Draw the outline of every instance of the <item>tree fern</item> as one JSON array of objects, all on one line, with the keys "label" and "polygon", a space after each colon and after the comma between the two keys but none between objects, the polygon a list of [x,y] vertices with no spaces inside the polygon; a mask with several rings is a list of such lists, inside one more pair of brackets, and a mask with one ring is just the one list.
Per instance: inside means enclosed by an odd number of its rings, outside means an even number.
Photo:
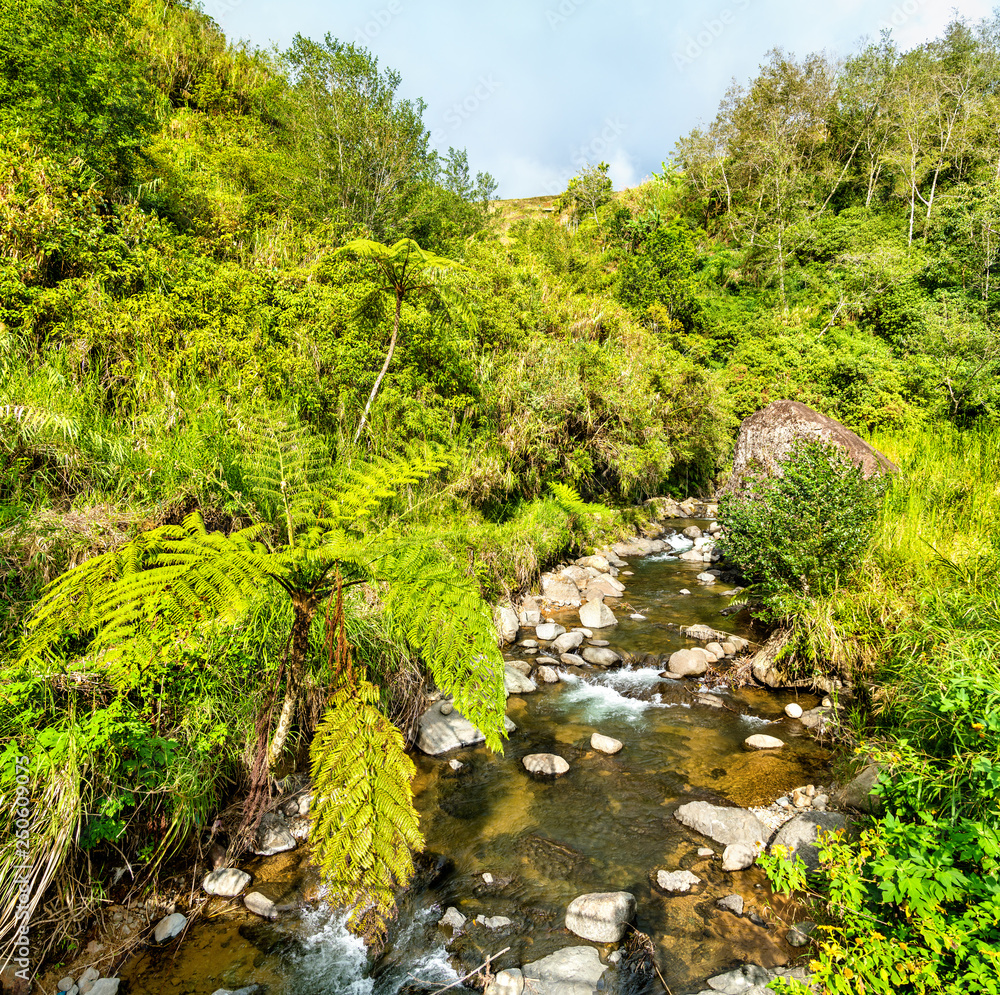
[{"label": "tree fern", "polygon": [[412,852],[423,847],[418,815],[413,807],[410,782],[416,772],[399,731],[378,709],[379,690],[364,678],[353,684],[345,681],[332,696],[311,745],[311,768],[315,803],[312,829],[313,853],[333,900],[355,905],[349,925],[373,938],[394,908],[395,888],[408,882],[413,872]]}]

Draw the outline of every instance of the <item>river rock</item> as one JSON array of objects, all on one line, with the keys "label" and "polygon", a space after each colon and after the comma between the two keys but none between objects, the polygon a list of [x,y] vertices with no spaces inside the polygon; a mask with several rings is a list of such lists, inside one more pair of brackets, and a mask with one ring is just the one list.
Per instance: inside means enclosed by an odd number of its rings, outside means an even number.
[{"label": "river rock", "polygon": [[539,667],[536,672],[536,677],[544,683],[551,684],[559,682],[558,672],[551,666],[544,665]]},{"label": "river rock", "polygon": [[68,992],[70,989],[75,987],[75,983],[73,977],[65,977],[59,981],[57,987],[60,992]]},{"label": "river rock", "polygon": [[591,747],[600,752],[611,755],[616,754],[623,749],[623,743],[616,739],[596,732],[592,734],[590,742]]},{"label": "river rock", "polygon": [[535,632],[537,639],[542,640],[553,640],[567,631],[564,627],[556,623],[550,621],[546,621],[536,627]]},{"label": "river rock", "polygon": [[532,680],[517,669],[507,665],[505,667],[504,680],[505,691],[509,694],[521,694],[533,692],[537,690],[537,686]]},{"label": "river rock", "polygon": [[860,467],[866,478],[877,474],[898,473],[898,467],[842,424],[796,401],[778,400],[746,418],[741,424],[735,448],[732,474],[720,493],[740,494],[745,490],[750,477],[762,469],[768,475],[781,475],[780,463],[790,452],[794,441],[799,438],[832,442],[842,448],[853,462]]},{"label": "river rock", "polygon": [[588,646],[582,649],[580,654],[584,660],[597,666],[608,667],[618,662],[622,659],[619,654],[608,648],[603,648]]},{"label": "river rock", "polygon": [[670,673],[678,677],[693,676],[699,676],[705,673],[708,665],[704,656],[695,654],[692,650],[682,649],[671,654],[668,663],[668,669]]},{"label": "river rock", "polygon": [[817,927],[815,922],[805,920],[793,925],[788,931],[786,935],[786,939],[790,946],[799,948],[808,945]]},{"label": "river rock", "polygon": [[539,960],[523,965],[522,970],[525,978],[531,986],[532,995],[597,995],[599,982],[606,969],[596,948],[589,946],[578,946],[564,948]]},{"label": "river rock", "polygon": [[819,833],[840,830],[846,828],[846,818],[840,813],[811,811],[796,816],[783,824],[776,834],[771,844],[772,849],[778,846],[789,848],[802,859],[808,869],[814,871],[819,868],[819,853],[816,840]]},{"label": "river rock", "polygon": [[581,558],[576,561],[576,565],[585,568],[592,568],[602,573],[608,573],[611,565],[606,557],[599,555],[592,555]]},{"label": "river rock", "polygon": [[681,806],[674,813],[675,818],[684,825],[722,844],[743,843],[756,847],[760,846],[762,841],[767,839],[770,834],[754,814],[744,809],[718,806],[702,801],[694,801]]},{"label": "river rock", "polygon": [[696,580],[703,585],[711,585],[716,583],[718,579],[714,574],[707,572],[702,572],[697,575]]},{"label": "river rock", "polygon": [[580,608],[579,613],[581,624],[590,628],[599,629],[617,625],[617,619],[613,613],[603,602],[600,597],[589,601]]},{"label": "river rock", "polygon": [[[120,983],[120,978],[100,978],[94,982],[86,991],[91,995],[116,995],[119,989]],[[83,988],[81,986],[81,995],[85,995]]]},{"label": "river rock", "polygon": [[678,870],[670,872],[663,870],[657,871],[656,880],[657,885],[661,890],[679,893],[684,893],[690,891],[691,887],[701,883],[701,879],[688,870]]},{"label": "river rock", "polygon": [[79,978],[77,983],[79,987],[85,991],[89,991],[92,986],[100,977],[100,973],[94,966],[88,966]]},{"label": "river rock", "polygon": [[585,638],[582,632],[576,630],[559,634],[550,647],[550,651],[558,655],[559,654],[570,652],[580,646]]},{"label": "river rock", "polygon": [[[161,919],[154,930],[154,939],[156,943],[161,944],[168,942],[181,933],[187,925],[187,918],[182,913],[176,912]],[[73,985],[71,981],[71,985],[64,988],[60,984],[60,990],[65,991]]]},{"label": "river rock", "polygon": [[468,919],[454,907],[449,907],[438,923],[439,926],[446,926],[450,927],[454,930],[459,930],[463,928]]},{"label": "river rock", "polygon": [[481,914],[476,916],[474,921],[478,924],[490,929],[499,929],[512,925],[512,920],[504,916],[495,916],[489,917]]},{"label": "river rock", "polygon": [[738,894],[731,894],[716,901],[716,907],[721,910],[733,912],[736,916],[741,916],[744,908],[744,900],[742,896]]},{"label": "river rock", "polygon": [[585,589],[585,594],[588,600],[592,600],[598,596],[614,598],[620,597],[625,589],[624,584],[607,574],[603,574],[590,580]]},{"label": "river rock", "polygon": [[566,912],[565,925],[569,930],[582,938],[601,943],[617,942],[622,936],[635,911],[636,901],[631,892],[620,892],[591,893],[579,896],[570,903]]},{"label": "river rock", "polygon": [[581,604],[581,596],[577,584],[571,579],[564,576],[549,573],[541,575],[540,582],[543,596],[553,602],[576,605]]},{"label": "river rock", "polygon": [[523,973],[519,968],[510,968],[498,972],[488,983],[484,990],[484,995],[522,995],[525,985]]},{"label": "river rock", "polygon": [[767,986],[772,976],[770,972],[763,968],[753,964],[745,964],[728,972],[709,978],[707,982],[710,988],[725,995],[748,995],[756,987]]},{"label": "river rock", "polygon": [[586,661],[579,655],[570,653],[565,653],[560,655],[560,661],[566,666],[582,667],[586,665]]},{"label": "river rock", "polygon": [[519,622],[517,614],[512,608],[502,606],[497,609],[497,627],[501,642],[506,643],[510,643],[516,640],[519,629]]},{"label": "river rock", "polygon": [[297,842],[286,824],[276,816],[268,814],[262,820],[261,825],[257,832],[257,843],[254,853],[259,856],[270,856],[280,853],[290,851],[296,847]]},{"label": "river rock", "polygon": [[834,797],[837,804],[843,807],[875,815],[881,815],[883,808],[881,798],[872,792],[879,779],[879,770],[876,764],[869,764],[854,778],[836,793]]},{"label": "river rock", "polygon": [[211,995],[258,995],[261,991],[261,986],[254,983],[253,985],[242,987],[236,990],[222,989],[218,989]]},{"label": "river rock", "polygon": [[[522,660],[509,660],[505,662],[505,668],[512,668],[525,676],[530,676],[532,670],[532,666],[531,662]],[[450,714],[446,710],[443,714]]]},{"label": "river rock", "polygon": [[792,702],[785,706],[784,711],[785,715],[793,719],[797,719],[801,717],[803,713],[803,709],[798,703]]},{"label": "river rock", "polygon": [[755,859],[756,851],[754,846],[744,843],[736,843],[727,845],[723,853],[722,870],[732,872],[742,870],[751,866]]},{"label": "river rock", "polygon": [[717,661],[725,657],[726,653],[722,645],[718,641],[713,641],[706,644],[705,649],[706,651],[714,654]]},{"label": "river rock", "polygon": [[683,536],[689,539],[694,540],[702,538],[703,534],[702,530],[698,526],[692,525],[685,528],[682,532]]},{"label": "river rock", "polygon": [[[439,755],[461,747],[476,745],[486,740],[484,734],[456,710],[447,715],[442,715],[434,705],[420,717],[417,745],[424,753],[431,755]],[[509,718],[505,718],[505,729],[509,734],[517,728]]]},{"label": "river rock", "polygon": [[760,734],[755,734],[748,737],[744,740],[744,746],[752,750],[760,750],[779,749],[785,746],[785,743],[781,740],[771,736]]},{"label": "river rock", "polygon": [[237,897],[251,881],[251,875],[241,870],[233,868],[219,868],[207,874],[203,880],[203,889],[206,893],[223,897]]},{"label": "river rock", "polygon": [[553,754],[543,754],[532,754],[525,756],[522,760],[523,766],[531,773],[557,776],[568,772],[570,768],[568,762],[563,758]]},{"label": "river rock", "polygon": [[259,892],[251,892],[244,896],[244,904],[249,911],[263,918],[270,919],[277,918],[278,912],[277,907],[274,902]]}]

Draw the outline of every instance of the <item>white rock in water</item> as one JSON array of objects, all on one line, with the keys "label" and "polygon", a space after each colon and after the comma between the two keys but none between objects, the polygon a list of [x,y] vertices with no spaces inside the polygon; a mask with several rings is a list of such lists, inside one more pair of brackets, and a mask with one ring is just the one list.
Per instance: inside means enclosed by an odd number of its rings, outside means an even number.
[{"label": "white rock in water", "polygon": [[558,672],[552,667],[548,666],[540,666],[536,672],[536,676],[544,683],[555,683],[559,682]]},{"label": "white rock in water", "polygon": [[275,903],[259,892],[251,892],[244,896],[244,904],[249,911],[263,918],[272,919],[277,918],[278,914]]},{"label": "white rock in water", "polygon": [[[485,741],[485,735],[456,710],[447,715],[442,715],[434,705],[420,717],[417,745],[425,753],[432,755],[439,755],[461,747],[475,745]],[[505,728],[508,733],[512,732],[517,728],[509,718],[505,718]]]},{"label": "white rock in water", "polygon": [[656,877],[658,887],[665,891],[684,893],[690,891],[691,887],[701,883],[701,879],[688,870],[679,870],[670,872],[663,870],[659,870]]},{"label": "white rock in water", "polygon": [[680,595],[690,595],[691,591],[687,589],[681,589],[679,592]]},{"label": "white rock in water", "polygon": [[565,627],[553,622],[544,622],[536,627],[535,632],[537,639],[542,640],[552,640],[566,632]]},{"label": "white rock in water", "polygon": [[646,616],[636,613],[630,615],[629,618],[633,620],[646,620]]},{"label": "white rock in water", "polygon": [[673,653],[668,662],[668,669],[670,673],[679,677],[688,676],[699,676],[705,673],[707,669],[707,661],[703,656],[697,655],[691,650],[683,649]]},{"label": "white rock in water", "polygon": [[492,874],[488,872],[485,872],[482,874],[482,878],[485,884],[490,885],[494,884],[494,879]]},{"label": "white rock in water", "polygon": [[607,667],[619,662],[621,658],[616,652],[608,648],[604,648],[591,646],[583,647],[581,654],[584,660],[595,665]]},{"label": "white rock in water", "polygon": [[748,749],[759,750],[778,749],[785,746],[784,742],[774,737],[761,734],[756,734],[746,738],[744,744]]},{"label": "white rock in water", "polygon": [[802,707],[798,704],[793,702],[786,705],[784,711],[787,716],[794,719],[800,718],[803,713]]},{"label": "white rock in water", "polygon": [[590,743],[592,748],[606,754],[612,755],[618,753],[623,747],[623,743],[616,739],[596,732],[592,734]]},{"label": "white rock in water", "polygon": [[577,630],[569,632],[564,632],[555,638],[549,651],[557,655],[573,651],[581,645],[585,637],[583,633]]},{"label": "white rock in water", "polygon": [[450,759],[449,764],[450,768],[456,771],[461,770],[465,765],[460,761],[456,759]]},{"label": "white rock in water", "polygon": [[573,900],[567,908],[565,924],[569,930],[582,938],[601,943],[618,942],[624,933],[626,926],[634,914],[636,903],[634,896],[627,892],[610,892],[606,893],[592,893],[579,896]]},{"label": "white rock in water", "polygon": [[596,948],[589,946],[566,947],[537,961],[522,965],[522,970],[527,978],[532,979],[532,995],[589,995],[597,991],[597,985],[606,969]]},{"label": "white rock in water", "polygon": [[[163,917],[154,929],[154,939],[156,943],[166,943],[181,933],[187,924],[187,918],[182,914],[179,912]],[[64,987],[60,983],[60,991],[68,991],[74,982],[70,981],[70,985]]]},{"label": "white rock in water", "polygon": [[503,928],[512,924],[512,920],[507,917],[499,916],[487,917],[481,914],[475,917],[475,922],[488,928],[493,929]]},{"label": "white rock in water", "polygon": [[505,667],[504,680],[505,691],[509,694],[521,694],[534,692],[537,688],[536,684],[529,678],[517,669],[507,665]]},{"label": "white rock in water", "polygon": [[502,642],[507,643],[513,642],[517,637],[519,629],[519,622],[517,614],[514,610],[508,607],[499,607],[497,610],[497,627]]},{"label": "white rock in water", "polygon": [[598,598],[585,603],[579,610],[579,615],[582,625],[594,629],[606,628],[618,624],[617,619],[611,610],[604,604],[602,599]]},{"label": "white rock in water", "polygon": [[522,761],[524,767],[532,773],[558,776],[569,771],[570,767],[566,760],[556,755],[544,754],[533,754],[525,756]]},{"label": "white rock in water", "polygon": [[750,845],[742,843],[735,843],[727,846],[724,851],[723,855],[722,870],[731,872],[746,869],[753,864],[755,857],[755,851]]},{"label": "white rock in water", "polygon": [[251,876],[246,872],[233,868],[219,868],[211,872],[204,878],[202,887],[206,893],[223,897],[234,897],[240,894],[251,881]]},{"label": "white rock in water", "polygon": [[444,915],[438,922],[438,926],[448,926],[454,929],[461,929],[464,925],[467,918],[454,907],[449,907]]},{"label": "white rock in water", "polygon": [[519,968],[510,968],[497,973],[484,988],[484,995],[522,995],[525,985],[523,973]]}]

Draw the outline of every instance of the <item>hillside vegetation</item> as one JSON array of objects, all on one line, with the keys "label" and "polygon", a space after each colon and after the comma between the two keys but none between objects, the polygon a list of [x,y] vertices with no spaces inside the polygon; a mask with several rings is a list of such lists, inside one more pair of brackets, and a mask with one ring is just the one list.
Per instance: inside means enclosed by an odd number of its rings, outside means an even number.
[{"label": "hillside vegetation", "polygon": [[[145,868],[144,886],[167,857],[197,843],[220,810],[235,842],[258,814],[271,779],[311,760],[318,776],[347,777],[329,758],[363,728],[365,749],[392,749],[399,805],[382,813],[389,878],[362,872],[347,883],[375,912],[355,925],[377,936],[419,839],[407,793],[404,742],[425,680],[456,688],[496,737],[503,695],[470,661],[469,645],[490,660],[488,601],[530,585],[541,566],[641,522],[634,505],[657,494],[709,493],[725,476],[738,420],[778,398],[801,400],[874,440],[904,471],[886,491],[878,527],[852,578],[786,617],[797,666],[837,672],[854,694],[853,742],[910,786],[891,817],[910,827],[961,816],[949,863],[964,880],[995,873],[998,850],[965,846],[970,831],[992,841],[1000,824],[996,425],[1000,410],[997,255],[1000,241],[1000,27],[953,22],[940,39],[904,53],[886,37],[843,60],[773,52],[753,80],[726,93],[716,119],[666,149],[663,171],[634,189],[613,193],[603,164],[587,168],[558,200],[495,201],[496,183],[459,149],[432,150],[421,103],[399,97],[400,77],[354,44],[297,37],[286,52],[235,45],[188,0],[21,0],[0,10],[0,603],[4,658],[0,790],[11,794],[14,756],[32,756],[34,881],[61,895],[52,943],[74,936],[89,904],[70,901],[87,866],[86,899],[104,887],[103,859],[122,852]],[[879,971],[906,958],[891,943],[927,944],[895,991],[960,990],[996,952],[995,890],[985,897],[962,884],[923,901],[871,883],[894,875],[930,879],[940,832],[900,830],[916,864],[861,873],[856,921],[832,903],[828,977],[865,979],[830,991],[888,991]],[[397,295],[376,250],[358,251],[361,241],[418,246],[429,278]],[[894,925],[883,960],[864,966],[849,945],[867,914]],[[409,617],[420,582],[437,592],[423,626],[455,618],[468,628],[434,640]],[[183,588],[163,573],[179,548],[193,565]],[[44,586],[82,562],[92,585]],[[349,803],[364,813],[375,787],[359,784]],[[0,869],[14,866],[14,843],[0,843]],[[351,861],[331,844],[328,871]]]}]

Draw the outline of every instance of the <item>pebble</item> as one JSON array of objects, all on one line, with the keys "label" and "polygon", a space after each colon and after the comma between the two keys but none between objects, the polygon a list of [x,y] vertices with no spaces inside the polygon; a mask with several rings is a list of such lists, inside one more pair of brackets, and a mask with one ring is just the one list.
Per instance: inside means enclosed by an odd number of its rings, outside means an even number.
[{"label": "pebble", "polygon": [[709,857],[714,856],[714,850],[710,848],[706,847],[702,847],[697,850],[698,856],[705,857]]},{"label": "pebble", "polygon": [[591,747],[596,750],[603,753],[612,755],[618,753],[623,747],[623,743],[616,739],[596,732],[592,734],[590,743]]},{"label": "pebble", "polygon": [[744,746],[750,749],[757,750],[779,749],[785,746],[784,742],[777,738],[761,734],[757,734],[747,737],[744,741]]},{"label": "pebble", "polygon": [[800,718],[803,712],[802,706],[795,702],[787,704],[784,710],[786,716],[795,719]]},{"label": "pebble", "polygon": [[687,589],[681,589],[678,594],[685,595],[690,595],[691,591]]},{"label": "pebble", "polygon": [[642,621],[646,620],[646,616],[636,613],[629,616],[630,619],[638,621]]},{"label": "pebble", "polygon": [[460,770],[465,766],[462,762],[456,759],[451,759],[449,762],[449,766],[456,771]]}]

